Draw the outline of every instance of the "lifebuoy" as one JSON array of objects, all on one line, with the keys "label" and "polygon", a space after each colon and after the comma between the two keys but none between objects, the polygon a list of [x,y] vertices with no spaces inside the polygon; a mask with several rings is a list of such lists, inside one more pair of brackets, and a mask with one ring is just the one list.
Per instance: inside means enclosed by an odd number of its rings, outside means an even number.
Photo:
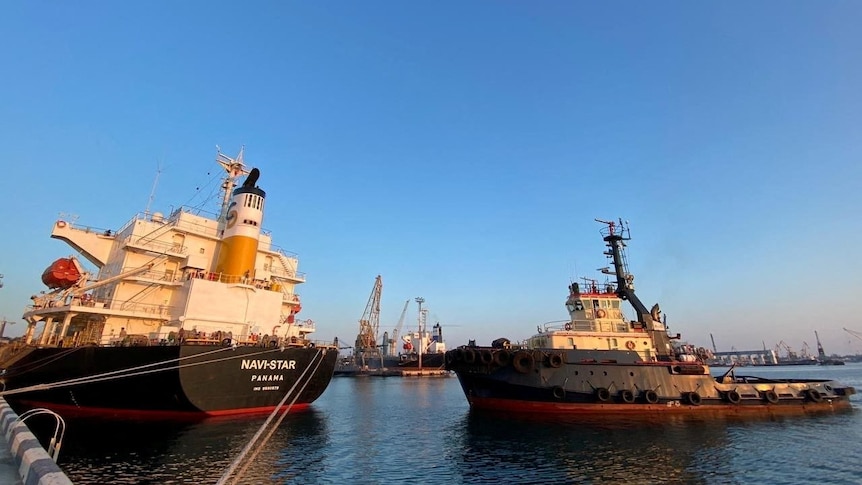
[{"label": "lifebuoy", "polygon": [[770,389],[771,390],[764,391],[763,393],[763,397],[768,403],[773,404],[777,403],[779,400],[779,398],[775,391]]},{"label": "lifebuoy", "polygon": [[595,391],[595,396],[598,401],[602,402],[606,402],[610,400],[610,393],[608,389],[604,388],[597,388]]},{"label": "lifebuoy", "polygon": [[741,397],[739,393],[735,390],[731,390],[727,392],[726,392],[724,396],[729,403],[733,404],[737,404],[741,401]]},{"label": "lifebuoy", "polygon": [[548,356],[548,365],[553,368],[558,368],[562,366],[563,362],[563,358],[561,354],[554,353]]},{"label": "lifebuoy", "polygon": [[634,350],[636,346],[634,341],[627,341],[625,345],[628,350]]},{"label": "lifebuoy", "polygon": [[503,367],[509,364],[511,360],[511,355],[509,351],[504,349],[498,351],[493,354],[492,359],[493,363],[498,366]]},{"label": "lifebuoy", "polygon": [[597,312],[597,317],[600,318],[605,318],[606,314],[605,310],[601,309],[600,308]]},{"label": "lifebuoy", "polygon": [[566,331],[572,330],[572,325],[570,323],[566,323],[564,327]]},{"label": "lifebuoy", "polygon": [[818,390],[814,389],[806,389],[805,392],[805,397],[813,402],[818,403],[823,400],[823,396]]},{"label": "lifebuoy", "polygon": [[655,404],[657,403],[659,399],[657,393],[653,390],[646,390],[643,394],[644,401],[650,404]]},{"label": "lifebuoy", "polygon": [[529,352],[523,351],[518,351],[514,356],[512,362],[513,366],[517,372],[522,373],[526,373],[530,372],[533,368],[535,362],[533,356]]},{"label": "lifebuoy", "polygon": [[619,397],[621,401],[625,403],[630,404],[635,402],[635,396],[632,391],[627,389],[619,390]]},{"label": "lifebuoy", "polygon": [[698,392],[693,391],[686,393],[685,398],[687,403],[693,406],[698,406],[702,403],[702,399]]},{"label": "lifebuoy", "polygon": [[66,227],[67,223],[66,222],[62,220],[58,220],[56,223],[57,227],[62,228]]}]

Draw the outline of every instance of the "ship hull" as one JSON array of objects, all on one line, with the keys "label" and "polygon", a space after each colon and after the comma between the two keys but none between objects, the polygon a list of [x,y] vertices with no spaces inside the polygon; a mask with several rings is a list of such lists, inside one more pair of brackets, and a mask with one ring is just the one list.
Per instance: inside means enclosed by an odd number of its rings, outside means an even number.
[{"label": "ship hull", "polygon": [[337,358],[336,349],[295,347],[267,348],[254,346],[224,347],[208,345],[183,345],[179,346],[45,348],[29,348],[8,360],[2,375],[3,395],[14,406],[24,408],[36,405],[108,415],[133,414],[161,416],[172,414],[187,415],[223,415],[265,412],[274,410],[290,392],[285,404],[293,404],[294,408],[307,406],[321,395],[331,380]]},{"label": "ship hull", "polygon": [[455,371],[471,409],[532,414],[612,415],[671,414],[709,415],[715,414],[800,414],[850,408],[849,396],[855,393],[855,389],[830,380],[794,379],[766,379],[749,376],[730,375],[717,378],[711,375],[707,366],[688,362],[640,362],[634,352],[609,352],[547,349],[512,351],[502,349],[474,347],[456,349],[446,353],[447,369]]}]

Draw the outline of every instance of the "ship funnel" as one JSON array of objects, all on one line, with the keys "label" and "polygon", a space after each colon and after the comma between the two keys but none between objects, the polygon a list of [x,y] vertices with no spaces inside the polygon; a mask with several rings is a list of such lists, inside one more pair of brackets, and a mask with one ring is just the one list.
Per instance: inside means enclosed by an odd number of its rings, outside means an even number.
[{"label": "ship funnel", "polygon": [[247,188],[252,188],[256,186],[258,179],[260,175],[260,172],[258,168],[253,168],[250,172],[243,184],[242,187]]},{"label": "ship funnel", "polygon": [[243,184],[234,190],[230,200],[225,218],[225,228],[219,251],[218,260],[215,271],[220,274],[221,280],[227,282],[251,282],[254,278],[255,267],[258,245],[264,210],[265,192],[256,186],[260,171],[255,167],[250,172]]}]

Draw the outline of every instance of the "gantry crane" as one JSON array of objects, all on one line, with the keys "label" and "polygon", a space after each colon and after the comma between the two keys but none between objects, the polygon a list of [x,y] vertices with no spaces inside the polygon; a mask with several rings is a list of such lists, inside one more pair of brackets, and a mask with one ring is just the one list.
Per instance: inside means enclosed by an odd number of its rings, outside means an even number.
[{"label": "gantry crane", "polygon": [[375,357],[379,357],[380,353],[377,343],[377,338],[379,327],[380,303],[382,291],[382,278],[379,274],[375,280],[374,286],[370,295],[364,312],[359,322],[360,326],[359,332],[357,336],[354,348],[354,355],[361,365],[366,365],[369,359]]}]

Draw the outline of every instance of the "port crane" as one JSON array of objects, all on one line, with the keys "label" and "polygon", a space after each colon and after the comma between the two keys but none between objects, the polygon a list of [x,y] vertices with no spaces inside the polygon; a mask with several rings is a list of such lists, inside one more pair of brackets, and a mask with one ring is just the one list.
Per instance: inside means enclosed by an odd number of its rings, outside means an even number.
[{"label": "port crane", "polygon": [[858,339],[862,340],[862,332],[858,332],[845,328],[843,328],[844,331],[857,338]]},{"label": "port crane", "polygon": [[797,359],[798,357],[797,355],[788,344],[781,340],[776,346],[776,353],[779,354],[781,349],[785,350],[789,359]]},{"label": "port crane", "polygon": [[810,347],[808,343],[804,341],[803,340],[803,345],[800,352],[801,357],[807,359],[811,357]]},{"label": "port crane", "polygon": [[818,358],[822,361],[826,359],[827,358],[824,350],[819,339],[819,336],[816,330],[813,332],[815,333],[817,348],[818,354]]},{"label": "port crane", "polygon": [[403,326],[410,300],[408,298],[405,303],[399,319],[390,339],[384,332],[384,343],[387,355],[396,355],[397,353],[396,345],[398,340],[399,335]]},{"label": "port crane", "polygon": [[371,358],[381,358],[377,343],[378,339],[380,307],[380,303],[382,292],[382,278],[379,274],[375,280],[374,286],[367,302],[366,307],[359,322],[360,326],[354,348],[354,356],[357,360],[357,364],[365,366]]}]

